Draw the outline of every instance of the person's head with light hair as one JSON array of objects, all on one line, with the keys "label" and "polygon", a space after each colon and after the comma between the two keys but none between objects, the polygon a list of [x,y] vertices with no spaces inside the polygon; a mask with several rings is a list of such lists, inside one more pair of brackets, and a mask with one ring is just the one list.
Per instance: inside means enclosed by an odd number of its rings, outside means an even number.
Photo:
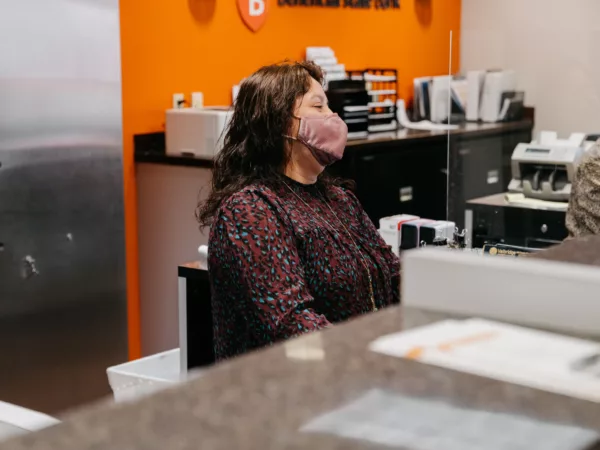
[{"label": "person's head with light hair", "polygon": [[566,226],[568,230],[570,238],[579,237],[589,235],[600,235],[600,139],[586,154],[577,169],[573,185],[566,218]]}]

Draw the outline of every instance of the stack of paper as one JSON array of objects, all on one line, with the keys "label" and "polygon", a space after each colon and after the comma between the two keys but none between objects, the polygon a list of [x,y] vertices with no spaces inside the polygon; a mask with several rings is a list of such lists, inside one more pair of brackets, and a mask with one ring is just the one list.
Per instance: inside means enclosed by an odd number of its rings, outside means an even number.
[{"label": "stack of paper", "polygon": [[459,125],[445,124],[441,124],[433,123],[427,120],[422,120],[418,122],[411,122],[407,115],[406,108],[404,100],[400,99],[396,103],[396,109],[397,119],[401,126],[407,129],[419,130],[428,131],[442,131],[455,130],[459,128]]},{"label": "stack of paper", "polygon": [[343,80],[347,78],[344,64],[340,64],[333,50],[328,47],[306,47],[306,60],[311,61],[318,65],[324,71],[325,79],[325,90],[330,81]]},{"label": "stack of paper", "polygon": [[427,77],[416,78],[413,80],[414,86],[414,94],[413,101],[415,116],[419,120],[429,120],[434,123],[448,123],[449,115],[458,114],[463,117],[468,100],[468,83],[466,79],[462,78],[456,78],[450,75]]},{"label": "stack of paper", "polygon": [[379,338],[371,344],[371,350],[393,356],[411,359],[464,372],[593,401],[600,402],[600,343],[479,319],[449,320]]}]

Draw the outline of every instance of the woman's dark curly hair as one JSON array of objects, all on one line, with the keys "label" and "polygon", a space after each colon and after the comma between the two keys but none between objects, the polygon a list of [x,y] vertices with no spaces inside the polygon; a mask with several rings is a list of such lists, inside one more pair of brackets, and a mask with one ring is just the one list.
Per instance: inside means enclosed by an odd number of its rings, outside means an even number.
[{"label": "woman's dark curly hair", "polygon": [[[289,132],[292,122],[296,100],[306,94],[311,86],[311,78],[323,84],[323,72],[318,66],[310,62],[284,63],[262,67],[242,83],[233,108],[233,115],[225,133],[223,147],[215,159],[212,176],[212,189],[207,199],[198,205],[197,217],[202,227],[210,225],[223,202],[235,193],[252,183],[261,182],[271,185],[279,183],[290,158],[284,136]],[[334,183],[327,176],[320,176],[320,182],[327,184]]]}]

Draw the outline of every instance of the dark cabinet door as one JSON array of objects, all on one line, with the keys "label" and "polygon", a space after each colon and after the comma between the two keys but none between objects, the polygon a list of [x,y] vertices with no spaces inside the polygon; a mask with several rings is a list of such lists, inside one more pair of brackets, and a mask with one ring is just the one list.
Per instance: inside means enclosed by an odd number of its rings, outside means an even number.
[{"label": "dark cabinet door", "polygon": [[498,137],[493,137],[462,142],[458,149],[459,157],[461,160],[462,171],[464,200],[468,200],[479,197],[491,195],[502,192],[506,189],[502,184],[501,173],[502,175],[502,139]]},{"label": "dark cabinet door", "polygon": [[505,192],[511,179],[511,157],[514,149],[518,143],[530,141],[531,137],[531,131],[511,131],[491,136],[475,138],[465,138],[459,137],[451,139],[450,177],[449,204],[450,218],[457,223],[458,228],[463,228],[466,202],[474,199]]},{"label": "dark cabinet door", "polygon": [[502,184],[502,140],[500,136],[494,136],[476,139],[455,139],[451,146],[450,175],[451,180],[449,194],[450,217],[461,230],[464,226],[464,217],[466,201],[502,192],[505,188]]},{"label": "dark cabinet door", "polygon": [[446,216],[446,147],[442,145],[401,146],[397,144],[387,149],[369,152],[368,147],[353,156],[354,160],[348,165],[352,167],[352,177],[357,183],[357,195],[370,218],[377,224],[380,218],[395,214],[413,214],[422,217],[443,220]]},{"label": "dark cabinet door", "polygon": [[[531,129],[525,130],[508,130],[487,136],[469,137],[469,133],[452,137],[449,146],[445,137],[408,142],[400,140],[385,143],[375,142],[348,147],[344,160],[329,168],[330,174],[354,180],[357,188],[357,195],[370,218],[377,224],[381,217],[404,213],[439,220],[452,220],[463,229],[466,202],[472,199],[505,192],[510,180],[510,158],[516,145],[531,140]],[[451,153],[448,159],[448,146]]]}]

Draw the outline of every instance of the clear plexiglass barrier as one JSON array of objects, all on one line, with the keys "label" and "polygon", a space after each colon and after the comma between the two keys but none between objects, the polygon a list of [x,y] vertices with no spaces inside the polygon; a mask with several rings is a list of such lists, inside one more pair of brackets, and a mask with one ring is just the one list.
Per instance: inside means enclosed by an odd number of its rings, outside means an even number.
[{"label": "clear plexiglass barrier", "polygon": [[516,256],[540,251],[559,244],[569,237],[579,237],[600,232],[600,156],[597,141],[600,136],[600,64],[593,43],[600,27],[590,19],[600,14],[600,3],[581,0],[570,2],[463,0],[460,30],[451,30],[439,41],[438,50],[447,52],[448,72],[421,73],[412,80],[412,98],[400,101],[398,107],[399,122],[407,133],[446,134],[445,149],[432,140],[431,148],[438,145],[447,158],[433,157],[427,161],[444,177],[427,179],[431,190],[430,206],[441,199],[440,189],[446,193],[445,215],[438,205],[427,210],[436,211],[437,217],[425,216],[415,209],[400,208],[404,216],[387,224],[389,229],[398,228],[399,252],[416,247],[439,245],[472,249],[483,254]]}]

